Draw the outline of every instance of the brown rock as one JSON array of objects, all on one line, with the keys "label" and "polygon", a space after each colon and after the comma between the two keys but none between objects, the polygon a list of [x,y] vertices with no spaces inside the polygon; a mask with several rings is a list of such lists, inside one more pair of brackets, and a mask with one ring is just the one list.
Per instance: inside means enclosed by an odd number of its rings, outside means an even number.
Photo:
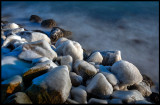
[{"label": "brown rock", "polygon": [[51,28],[56,26],[56,24],[55,20],[51,19],[46,19],[48,20],[43,20],[41,24],[42,27],[47,28]]},{"label": "brown rock", "polygon": [[32,22],[39,23],[43,20],[38,16],[36,15],[31,15],[30,19],[28,19]]}]

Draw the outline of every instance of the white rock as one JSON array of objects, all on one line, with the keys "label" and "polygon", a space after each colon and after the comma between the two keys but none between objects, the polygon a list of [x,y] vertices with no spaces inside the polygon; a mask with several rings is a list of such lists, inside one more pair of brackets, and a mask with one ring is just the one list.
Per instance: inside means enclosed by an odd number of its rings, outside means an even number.
[{"label": "white rock", "polygon": [[44,40],[41,40],[39,41],[27,43],[23,45],[23,50],[19,55],[18,57],[21,59],[27,60],[28,61],[32,61],[34,59],[42,57],[46,57],[50,59],[50,60],[54,60],[57,56],[56,52],[53,50],[52,49],[49,44],[49,43]]},{"label": "white rock", "polygon": [[27,62],[24,61],[17,58],[13,56],[5,56],[1,58],[1,79],[4,80],[10,78],[11,76],[18,75],[22,75],[24,71],[25,71],[31,67],[31,63]]},{"label": "white rock", "polygon": [[79,86],[80,87],[72,87],[71,91],[71,95],[72,99],[80,103],[81,104],[87,104],[87,93],[84,89]]},{"label": "white rock", "polygon": [[56,48],[61,44],[66,41],[68,40],[70,40],[64,37],[61,38],[59,38],[56,43],[55,46]]},{"label": "white rock", "polygon": [[15,29],[20,27],[16,24],[14,23],[7,23],[9,24],[5,24],[3,27],[3,29]]},{"label": "white rock", "polygon": [[110,96],[112,94],[113,90],[112,86],[107,80],[104,76],[103,74],[99,73],[95,75],[87,86],[86,90],[88,91],[86,92],[96,96],[100,98],[106,98]]},{"label": "white rock", "polygon": [[87,60],[89,62],[94,62],[99,64],[102,63],[103,59],[102,54],[101,56],[100,52],[96,52],[92,54]]},{"label": "white rock", "polygon": [[62,56],[60,61],[61,65],[67,65],[69,71],[72,71],[72,66],[73,60],[71,56],[69,55],[65,55],[67,56]]},{"label": "white rock", "polygon": [[17,28],[13,29],[5,30],[5,35],[7,36],[11,36],[9,35],[15,34],[19,32],[25,31],[24,28]]},{"label": "white rock", "polygon": [[35,64],[44,62],[50,60],[46,57],[39,57],[41,58],[33,59],[32,61],[32,65],[36,65]]},{"label": "white rock", "polygon": [[99,72],[103,74],[109,82],[111,85],[112,83],[112,86],[118,85],[119,84],[119,80],[117,79],[115,75],[108,70],[106,69],[107,68],[102,65],[100,65]]},{"label": "white rock", "polygon": [[117,90],[119,91],[114,91],[112,95],[110,95],[114,98],[121,99],[123,101],[128,102],[126,103],[131,103],[139,100],[143,100],[144,98],[141,93],[137,90],[133,90],[125,91]]},{"label": "white rock", "polygon": [[58,46],[56,49],[57,54],[61,56],[69,55],[72,56],[74,62],[75,61],[78,59],[82,60],[83,58],[83,50],[81,46],[78,42],[68,40]]},{"label": "white rock", "polygon": [[136,83],[140,83],[141,82],[143,78],[137,67],[133,65],[134,64],[128,62],[128,61],[121,60],[113,64],[111,68],[111,72],[116,76],[121,83],[121,85],[128,86],[128,85],[132,85]]},{"label": "white rock", "polygon": [[48,42],[49,43],[50,43],[50,39],[46,34],[39,32],[25,31],[21,32],[17,35],[21,36],[21,38],[25,38],[24,39],[29,42],[33,42],[41,40],[44,40]]},{"label": "white rock", "polygon": [[94,66],[83,60],[76,60],[75,64],[74,65],[74,70],[76,73],[77,74],[81,76],[82,76],[83,79],[87,79],[94,76],[97,72],[96,68]]}]

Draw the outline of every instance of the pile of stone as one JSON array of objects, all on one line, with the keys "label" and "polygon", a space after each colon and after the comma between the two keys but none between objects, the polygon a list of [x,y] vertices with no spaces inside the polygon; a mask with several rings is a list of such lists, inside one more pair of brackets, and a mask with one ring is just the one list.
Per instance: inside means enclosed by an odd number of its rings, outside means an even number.
[{"label": "pile of stone", "polygon": [[[121,55],[121,51],[118,50],[114,51],[94,51],[90,53],[85,51],[79,43],[66,38],[62,35],[68,33],[65,30],[58,27],[53,27],[49,35],[41,32],[30,31],[26,31],[18,25],[14,23],[7,23],[1,22],[1,65],[1,103],[32,104],[97,104],[122,104],[126,103],[129,104],[133,103],[138,104],[150,104],[159,102],[159,94],[151,91],[151,87],[153,83],[146,75],[142,75],[136,66],[126,60],[122,60]],[[43,19],[33,16],[30,19],[30,21],[37,22],[41,22]],[[43,22],[40,24],[44,24]]]}]

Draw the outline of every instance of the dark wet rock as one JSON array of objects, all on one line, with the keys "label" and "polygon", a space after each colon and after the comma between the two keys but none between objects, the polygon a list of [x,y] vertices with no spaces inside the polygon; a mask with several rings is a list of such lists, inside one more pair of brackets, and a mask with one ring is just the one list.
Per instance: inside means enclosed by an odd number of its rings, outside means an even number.
[{"label": "dark wet rock", "polygon": [[148,96],[152,93],[150,87],[148,86],[147,85],[145,82],[140,82],[139,84],[135,84],[131,86],[128,87],[129,90],[134,90],[134,89],[139,91],[144,97],[147,96]]},{"label": "dark wet rock", "polygon": [[86,104],[87,102],[87,93],[84,86],[81,85],[81,86],[76,87],[72,87],[71,91],[71,95],[72,99],[80,103],[81,104]]},{"label": "dark wet rock", "polygon": [[18,56],[19,58],[27,61],[32,61],[34,59],[42,57],[46,57],[50,59],[50,60],[54,60],[57,56],[57,53],[53,50],[52,49],[47,41],[43,40],[39,40],[39,41],[32,42],[24,44],[23,46],[23,50]]},{"label": "dark wet rock", "polygon": [[128,61],[121,60],[119,61],[118,61],[112,65],[111,70],[111,71],[117,78],[120,82],[121,86],[127,86],[132,85],[136,83],[140,83],[141,82],[143,78],[137,67],[133,65],[134,64],[128,62]]},{"label": "dark wet rock", "polygon": [[47,28],[52,28],[56,26],[56,24],[55,20],[51,19],[46,19],[48,20],[44,20],[41,22],[41,26]]},{"label": "dark wet rock", "polygon": [[152,93],[149,97],[151,102],[156,103],[154,104],[159,104],[160,103],[159,99],[160,97],[159,93],[152,92]]},{"label": "dark wet rock", "polygon": [[22,77],[19,75],[15,75],[17,76],[14,76],[8,79],[1,82],[1,102],[3,102],[7,97],[8,96],[16,92],[21,91],[23,87],[22,82]]},{"label": "dark wet rock", "polygon": [[87,104],[108,104],[108,101],[106,100],[101,99],[91,98],[88,102]]},{"label": "dark wet rock", "polygon": [[70,78],[71,80],[72,86],[76,87],[82,84],[83,80],[83,78],[75,73],[73,72],[68,73],[70,74]]},{"label": "dark wet rock", "polygon": [[81,76],[83,76],[81,77],[85,80],[94,76],[97,72],[96,68],[94,66],[83,60],[76,60],[75,64],[74,65],[74,70],[76,73],[77,74]]},{"label": "dark wet rock", "polygon": [[136,101],[140,100],[144,100],[144,98],[141,93],[137,90],[131,90],[127,91],[117,90],[119,91],[114,91],[112,95],[110,96],[113,98],[120,99],[125,102],[128,103],[134,103]]},{"label": "dark wet rock", "polygon": [[99,98],[104,99],[102,98],[107,98],[112,94],[113,90],[113,88],[111,84],[110,84],[102,73],[99,73],[95,75],[91,80],[87,86],[86,90],[87,92],[88,93]]},{"label": "dark wet rock", "polygon": [[143,78],[143,80],[141,80],[147,84],[147,85],[151,87],[154,86],[154,83],[151,79],[151,78],[144,74],[142,74]]},{"label": "dark wet rock", "polygon": [[122,59],[121,56],[121,51],[117,50],[118,51],[101,51],[100,53],[102,54],[103,58],[102,64],[105,66],[111,66],[116,62]]},{"label": "dark wet rock", "polygon": [[27,93],[22,92],[18,92],[16,93],[11,95],[5,100],[4,104],[32,104],[31,100],[30,99],[26,94]]},{"label": "dark wet rock", "polygon": [[53,27],[50,33],[50,38],[52,42],[56,42],[59,38],[66,37],[72,35],[72,32],[65,30],[59,27]]},{"label": "dark wet rock", "polygon": [[67,66],[60,66],[55,68],[54,68],[48,72],[32,80],[32,84],[26,91],[27,94],[30,98],[33,103],[44,104],[60,104],[64,103],[67,99],[69,95],[71,87],[71,81],[69,76],[69,72]]},{"label": "dark wet rock", "polygon": [[35,15],[31,15],[29,20],[32,22],[39,23],[43,22],[42,21],[42,20],[39,16]]}]

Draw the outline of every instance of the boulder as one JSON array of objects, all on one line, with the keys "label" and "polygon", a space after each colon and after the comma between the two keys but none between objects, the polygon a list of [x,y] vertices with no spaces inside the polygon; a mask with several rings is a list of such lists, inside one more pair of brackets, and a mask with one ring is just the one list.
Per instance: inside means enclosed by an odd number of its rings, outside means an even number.
[{"label": "boulder", "polygon": [[61,44],[66,41],[68,40],[70,40],[64,37],[63,37],[61,38],[60,38],[56,41],[55,46],[56,48]]},{"label": "boulder", "polygon": [[28,42],[33,42],[41,40],[44,40],[48,42],[49,44],[50,42],[50,38],[45,34],[40,32],[26,31],[22,31],[24,32],[20,32],[16,34],[18,35],[22,38],[23,38]]},{"label": "boulder", "polygon": [[59,38],[66,37],[72,34],[72,32],[68,31],[65,30],[59,27],[53,27],[50,33],[50,38],[52,42],[56,42]]},{"label": "boulder", "polygon": [[101,99],[91,98],[88,102],[88,104],[108,104],[108,101],[106,100]]},{"label": "boulder", "polygon": [[72,99],[80,103],[81,104],[87,104],[87,93],[84,86],[80,85],[82,86],[74,87],[72,87],[71,91],[71,95]]},{"label": "boulder", "polygon": [[5,100],[4,104],[32,104],[31,100],[30,99],[26,94],[27,93],[22,92],[18,92],[16,93],[11,95]]},{"label": "boulder", "polygon": [[80,85],[81,83],[82,85],[83,79],[83,78],[75,73],[73,72],[68,73],[70,74],[70,78],[71,80],[72,86],[76,87]]},{"label": "boulder", "polygon": [[8,29],[6,30],[11,29],[15,29],[20,27],[16,24],[14,23],[8,23],[3,25],[3,29]]},{"label": "boulder", "polygon": [[37,15],[31,15],[29,20],[32,22],[39,23],[43,22],[42,21],[42,19]]},{"label": "boulder", "polygon": [[57,56],[57,53],[53,50],[52,49],[49,44],[49,43],[44,40],[40,40],[40,41],[33,42],[24,44],[23,46],[23,50],[19,55],[18,57],[21,59],[27,60],[28,61],[32,61],[34,59],[41,57],[46,57],[50,59],[50,60],[54,60]]},{"label": "boulder", "polygon": [[68,40],[58,46],[56,49],[57,54],[60,56],[64,56],[68,55],[72,56],[73,60],[74,63],[77,59],[82,60],[83,58],[83,50],[80,44],[77,42],[69,40]]},{"label": "boulder", "polygon": [[131,86],[128,87],[129,90],[138,90],[144,97],[149,96],[150,96],[152,92],[151,93],[151,88],[144,82],[140,82],[139,84],[135,84]]},{"label": "boulder", "polygon": [[127,103],[134,103],[134,102],[139,100],[143,100],[144,98],[141,93],[137,90],[131,90],[127,91],[117,90],[119,91],[114,91],[112,95],[110,96],[117,99],[121,99],[123,101]]},{"label": "boulder", "polygon": [[122,59],[121,56],[121,52],[118,50],[114,51],[101,51],[100,53],[102,54],[103,58],[102,64],[105,66],[111,66],[116,62]]},{"label": "boulder", "polygon": [[41,26],[45,28],[51,28],[56,26],[56,24],[55,20],[51,19],[46,19],[48,20],[44,20],[41,22]]},{"label": "boulder", "polygon": [[120,82],[121,84],[121,86],[127,86],[132,85],[136,83],[140,83],[141,82],[143,78],[140,72],[137,67],[133,65],[134,64],[128,62],[128,61],[121,60],[119,61],[118,61],[112,65],[111,70],[111,71],[117,78]]},{"label": "boulder", "polygon": [[73,59],[70,55],[65,55],[67,56],[62,56],[60,60],[60,64],[63,65],[67,65],[69,71],[72,71],[72,67]]},{"label": "boulder", "polygon": [[86,60],[89,62],[95,62],[97,64],[101,64],[103,60],[103,58],[101,54],[99,53],[101,52],[94,52],[94,53],[90,55],[90,57]]},{"label": "boulder", "polygon": [[87,93],[88,93],[99,98],[103,98],[101,99],[106,98],[107,98],[112,94],[113,90],[112,86],[105,77],[102,73],[99,73],[97,74],[93,77],[89,83],[86,88]]},{"label": "boulder", "polygon": [[69,95],[71,87],[71,81],[69,76],[69,72],[67,66],[61,66],[54,68],[48,72],[32,80],[32,84],[26,91],[27,95],[32,99],[30,100],[34,103],[43,104],[60,104],[64,103],[67,99]]},{"label": "boulder", "polygon": [[41,63],[38,63],[28,70],[23,74],[23,79],[25,86],[29,86],[30,85],[32,80],[37,77],[45,73],[52,67],[53,68],[57,67],[57,65],[50,60],[48,60]]},{"label": "boulder", "polygon": [[8,79],[1,82],[1,102],[3,102],[7,97],[8,96],[16,92],[21,91],[23,86],[22,85],[22,77],[20,75],[16,75]]},{"label": "boulder", "polygon": [[94,66],[83,60],[76,60],[75,64],[74,65],[74,70],[76,73],[77,74],[81,76],[83,76],[81,77],[85,80],[94,76],[97,72],[96,68]]}]

